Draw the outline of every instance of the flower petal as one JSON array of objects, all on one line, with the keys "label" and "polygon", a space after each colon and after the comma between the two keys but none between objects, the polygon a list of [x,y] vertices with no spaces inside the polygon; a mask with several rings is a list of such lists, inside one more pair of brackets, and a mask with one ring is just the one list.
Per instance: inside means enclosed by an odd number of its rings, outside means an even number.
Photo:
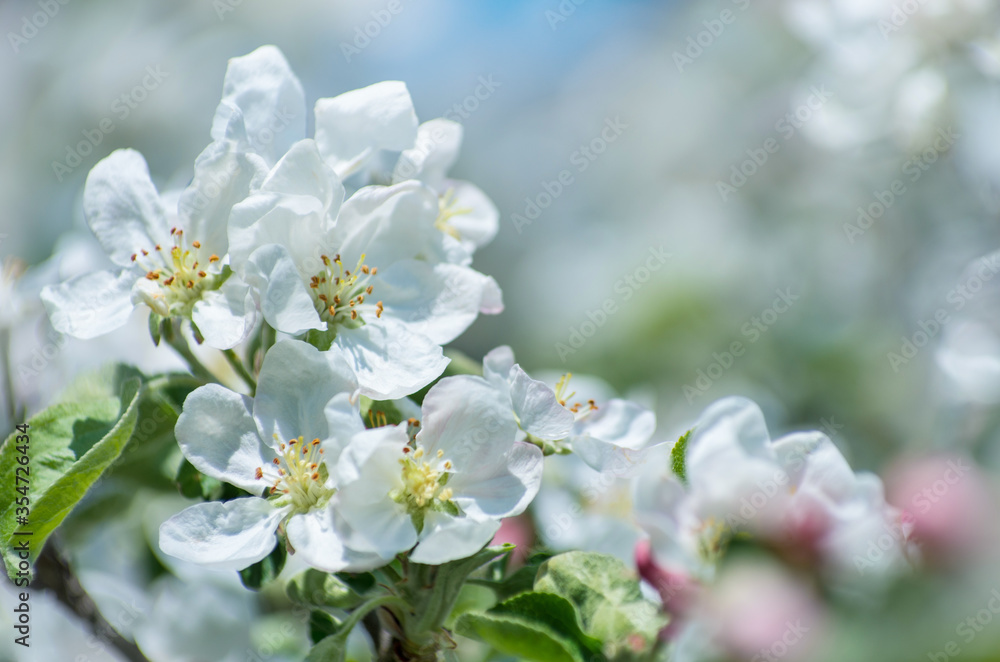
[{"label": "flower petal", "polygon": [[230,276],[219,290],[202,292],[200,301],[196,302],[192,311],[192,319],[203,336],[207,345],[219,349],[231,349],[247,338],[253,329],[256,322],[256,306],[249,286],[236,276]]},{"label": "flower petal", "polygon": [[402,260],[378,272],[377,296],[384,304],[385,314],[406,323],[411,330],[424,335],[439,344],[448,343],[463,333],[478,318],[484,295],[484,288],[488,287],[487,278],[471,269],[451,264],[432,264],[416,260]]},{"label": "flower petal", "polygon": [[514,364],[510,373],[510,395],[514,411],[517,415],[522,430],[541,439],[553,441],[566,438],[573,429],[574,415],[559,403],[552,389],[543,382],[530,378],[520,366]]},{"label": "flower petal", "polygon": [[471,183],[455,180],[447,180],[442,186],[445,191],[452,190],[454,197],[454,207],[468,211],[452,216],[447,223],[457,232],[459,239],[468,251],[471,252],[488,244],[494,239],[499,230],[499,212],[492,200],[480,189]]},{"label": "flower petal", "polygon": [[265,486],[255,478],[255,470],[270,463],[276,456],[260,439],[252,414],[253,399],[233,392],[219,385],[211,384],[197,389],[188,396],[175,428],[175,435],[185,457],[201,472],[209,476],[234,485],[254,494],[260,494]]},{"label": "flower petal", "polygon": [[53,327],[58,331],[77,338],[90,339],[120,328],[127,322],[134,307],[131,301],[131,291],[137,277],[134,271],[126,270],[117,274],[101,271],[79,276],[60,284],[43,288],[40,297],[47,311]]},{"label": "flower petal", "polygon": [[[258,385],[253,407],[253,415],[262,439],[271,444],[275,433],[282,442],[302,436],[308,441],[317,438],[325,441],[331,434],[325,409],[332,398],[343,393],[351,397],[357,392],[357,386],[353,373],[342,356],[335,352],[321,352],[311,345],[297,340],[284,340],[272,346],[265,356],[258,380]],[[355,399],[354,412],[360,407]]]},{"label": "flower petal", "polygon": [[131,256],[143,249],[152,252],[156,244],[167,242],[169,230],[164,208],[159,195],[151,180],[146,162],[139,152],[129,149],[119,149],[100,161],[88,174],[84,192],[84,211],[89,226],[113,262],[122,267],[132,266]]},{"label": "flower petal", "polygon": [[222,98],[214,118],[211,132],[213,140],[224,140],[233,115],[241,116],[250,148],[272,165],[294,142],[305,136],[305,99],[302,87],[280,50],[274,46],[263,46],[244,56],[230,59],[225,78]]},{"label": "flower petal", "polygon": [[496,348],[490,351],[483,359],[483,375],[489,382],[502,381],[506,385],[508,381],[508,376],[515,363],[514,353],[510,347],[505,345]]},{"label": "flower petal", "polygon": [[325,161],[343,178],[357,169],[379,149],[400,151],[410,147],[416,138],[418,122],[409,93],[404,83],[397,81],[385,81],[331,98],[319,99],[315,106],[316,142]]},{"label": "flower petal", "polygon": [[438,191],[443,193],[446,174],[456,161],[462,144],[463,128],[460,123],[442,118],[438,118],[422,123],[418,128],[414,146],[402,151],[393,173],[392,182],[397,183],[410,179],[419,179]]},{"label": "flower petal", "polygon": [[205,253],[223,256],[228,252],[228,223],[232,207],[247,197],[250,191],[267,174],[267,166],[258,155],[245,153],[239,150],[235,142],[226,140],[211,143],[195,160],[193,181],[181,194],[178,203],[179,215],[190,239],[200,241]]},{"label": "flower petal", "polygon": [[272,244],[256,249],[246,264],[245,279],[259,293],[261,314],[272,327],[290,335],[299,335],[311,329],[325,329],[326,325],[320,318],[314,306],[313,300],[293,260],[283,245]]},{"label": "flower petal", "polygon": [[294,144],[271,171],[261,185],[261,190],[288,195],[308,196],[317,199],[323,208],[329,210],[330,216],[335,217],[344,199],[345,191],[343,185],[335,172],[324,163],[312,139],[304,139]]},{"label": "flower petal", "polygon": [[365,431],[356,435],[342,454],[337,466],[339,490],[337,496],[337,509],[351,529],[344,543],[356,550],[375,553],[388,558],[413,546],[417,540],[417,532],[405,508],[388,497],[391,491],[403,488],[401,469],[399,462],[408,439],[404,426],[388,426]]},{"label": "flower petal", "polygon": [[481,463],[463,472],[456,473],[448,483],[455,493],[454,500],[470,518],[481,520],[492,520],[517,515],[524,511],[537,494],[541,484],[543,465],[543,453],[537,446],[523,442],[515,442],[503,459],[492,463]]},{"label": "flower petal", "polygon": [[291,517],[286,527],[289,542],[299,557],[309,566],[327,572],[339,572],[344,570],[361,571],[372,569],[388,562],[392,557],[385,558],[372,553],[357,552],[345,546],[340,530],[345,526],[342,520],[338,523],[332,508],[319,508],[304,514],[298,514]]},{"label": "flower petal", "polygon": [[471,376],[455,376],[442,379],[429,390],[422,403],[423,418],[421,429],[416,438],[430,456],[440,449],[460,473],[478,466],[489,472],[505,465],[513,444],[517,429],[508,398],[483,379]]},{"label": "flower petal", "polygon": [[357,375],[362,395],[378,400],[395,399],[411,394],[430,383],[443,372],[449,361],[443,354],[441,347],[422,335],[409,331],[403,324],[391,319],[384,318],[356,329],[340,329],[333,345],[342,352]]},{"label": "flower petal", "polygon": [[267,556],[274,548],[276,541],[274,533],[286,513],[260,498],[248,497],[225,502],[208,502],[194,505],[175,515],[162,524],[159,530],[159,546],[163,552],[180,559],[223,570],[243,569]]},{"label": "flower petal", "polygon": [[599,409],[590,412],[584,419],[577,423],[573,432],[573,443],[582,438],[593,438],[628,449],[639,450],[645,446],[656,429],[655,415],[644,407],[629,401],[618,399],[613,399],[600,405]]},{"label": "flower petal", "polygon": [[500,526],[500,520],[477,521],[467,518],[455,518],[443,513],[428,512],[425,517],[424,526],[418,545],[409,557],[411,561],[422,564],[437,565],[471,556],[485,546],[492,540]]}]

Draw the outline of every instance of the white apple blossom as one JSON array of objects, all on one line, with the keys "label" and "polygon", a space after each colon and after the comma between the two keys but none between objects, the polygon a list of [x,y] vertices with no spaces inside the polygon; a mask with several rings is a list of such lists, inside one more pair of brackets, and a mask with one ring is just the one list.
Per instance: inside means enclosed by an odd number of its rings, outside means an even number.
[{"label": "white apple blossom", "polygon": [[[662,469],[640,479],[637,502],[640,521],[651,535],[658,561],[667,567],[682,567],[695,576],[710,576],[715,562],[730,537],[741,532],[818,556],[828,570],[846,581],[871,568],[882,577],[906,566],[909,551],[908,528],[900,512],[886,503],[881,482],[876,475],[853,472],[830,438],[819,432],[792,433],[772,442],[761,411],[754,402],[733,396],[714,403],[703,414],[687,441],[685,456],[685,484],[669,473],[669,463],[659,463]],[[895,532],[888,550],[882,548],[876,558],[869,558],[867,549],[887,532]]]},{"label": "white apple blossom", "polygon": [[554,390],[544,381],[532,379],[515,361],[512,349],[502,345],[484,356],[483,369],[484,377],[500,391],[510,402],[520,428],[527,434],[529,440],[548,445],[560,452],[572,451],[598,472],[614,467],[618,474],[623,464],[638,465],[656,428],[655,414],[635,402],[611,397],[609,388],[597,379],[579,377],[576,382],[585,384],[582,395],[570,390],[571,373],[556,379]]},{"label": "white apple blossom", "polygon": [[335,471],[337,458],[350,434],[362,430],[355,377],[341,356],[334,352],[323,353],[300,341],[285,340],[272,347],[265,357],[255,398],[244,397],[217,385],[202,386],[188,397],[175,432],[183,454],[201,472],[257,495],[224,502],[208,502],[194,505],[167,520],[160,528],[160,548],[166,553],[184,560],[218,568],[244,568],[267,556],[275,545],[275,531],[281,526],[292,549],[313,567],[329,571],[378,564],[379,560],[370,554],[359,554],[345,548],[340,538],[341,523],[330,501],[336,492]]},{"label": "white apple blossom", "polygon": [[[117,150],[97,164],[89,174],[84,193],[84,209],[88,224],[116,268],[112,271],[97,271],[76,277],[58,285],[44,288],[41,295],[54,327],[62,333],[87,340],[124,326],[134,306],[143,303],[161,317],[178,317],[192,320],[211,347],[230,349],[249,336],[257,314],[247,285],[229,272],[227,222],[232,201],[257,173],[252,167],[233,170],[226,155],[231,153],[226,145],[213,144],[197,160],[193,183],[182,195],[169,197],[178,201],[177,213],[170,213],[150,178],[145,160],[136,150]],[[230,168],[225,183],[216,185],[214,198],[200,206],[193,203],[217,176],[220,168]]]},{"label": "white apple blossom", "polygon": [[438,564],[469,556],[488,543],[499,528],[501,519],[522,513],[538,491],[542,470],[542,453],[535,445],[515,441],[516,426],[507,401],[489,384],[479,377],[461,376],[443,379],[427,393],[422,406],[423,420],[372,429],[355,435],[342,455],[338,468],[338,509],[354,533],[344,540],[353,548],[387,557],[414,547],[408,558],[417,563]]},{"label": "white apple blossom", "polygon": [[262,315],[274,329],[296,336],[305,335],[320,348],[339,347],[357,374],[363,394],[377,399],[399,398],[421,388],[440,375],[447,363],[439,346],[459,336],[481,313],[502,310],[500,290],[493,279],[445,259],[445,235],[434,228],[438,205],[433,192],[413,180],[392,187],[366,186],[342,204],[343,188],[335,173],[323,162],[312,140],[306,139],[294,145],[269,174],[258,191],[233,208],[230,228],[234,263],[240,265],[259,296]]}]

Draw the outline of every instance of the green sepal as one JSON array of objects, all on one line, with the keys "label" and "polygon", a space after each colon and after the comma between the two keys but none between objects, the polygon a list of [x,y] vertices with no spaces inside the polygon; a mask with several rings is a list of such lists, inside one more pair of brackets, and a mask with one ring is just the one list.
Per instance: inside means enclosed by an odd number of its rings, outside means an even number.
[{"label": "green sepal", "polygon": [[692,428],[679,438],[673,447],[670,454],[671,468],[673,472],[683,484],[687,485],[686,464],[686,450],[689,439],[694,430]]}]

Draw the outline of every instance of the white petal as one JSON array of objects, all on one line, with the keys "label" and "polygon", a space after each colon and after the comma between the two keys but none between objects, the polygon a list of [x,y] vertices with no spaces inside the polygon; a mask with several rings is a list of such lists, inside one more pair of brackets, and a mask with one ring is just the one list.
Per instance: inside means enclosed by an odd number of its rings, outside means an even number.
[{"label": "white petal", "polygon": [[377,567],[389,560],[374,554],[360,553],[345,547],[332,508],[320,508],[307,513],[292,516],[286,526],[289,542],[297,555],[311,567],[328,572],[338,572],[348,569],[355,571]]},{"label": "white petal", "polygon": [[481,378],[470,376],[456,376],[442,379],[429,390],[422,403],[423,418],[421,428],[416,439],[431,456],[440,448],[459,472],[468,471],[475,466],[491,471],[506,464],[506,459],[512,447],[517,429],[507,397]]},{"label": "white petal", "polygon": [[508,376],[515,363],[514,353],[510,347],[505,345],[498,347],[486,354],[483,360],[483,376],[489,381],[501,381],[506,384],[508,380]]},{"label": "white petal", "polygon": [[89,226],[113,262],[122,267],[132,266],[131,256],[143,249],[152,252],[155,245],[166,242],[169,236],[166,214],[158,193],[151,180],[146,162],[138,151],[121,148],[99,162],[89,173],[84,190],[84,210]]},{"label": "white petal", "polygon": [[443,372],[449,361],[444,357],[441,347],[424,336],[409,331],[403,324],[391,319],[384,318],[355,329],[340,329],[333,345],[342,352],[357,376],[362,394],[377,400],[396,399],[413,393],[427,385]]},{"label": "white petal", "polygon": [[420,542],[409,558],[416,563],[437,565],[471,556],[485,546],[492,540],[500,526],[500,520],[478,521],[466,518],[455,518],[442,513],[428,512],[425,517],[424,528],[420,536]]},{"label": "white petal", "polygon": [[326,325],[320,318],[314,306],[313,300],[292,258],[284,247],[276,244],[271,244],[262,247],[254,252],[246,264],[245,279],[259,293],[261,313],[267,322],[276,329],[290,335],[299,335],[311,329],[325,329]]},{"label": "white petal", "polygon": [[411,146],[417,135],[417,119],[409,93],[404,83],[397,81],[386,81],[330,98],[319,99],[315,106],[316,141],[325,160],[342,177],[346,177],[379,149],[401,151]]},{"label": "white petal", "polygon": [[336,508],[350,527],[345,543],[355,550],[375,553],[387,558],[416,544],[417,533],[404,507],[389,498],[389,493],[403,487],[399,461],[408,440],[404,426],[389,426],[365,431],[355,436],[343,453],[337,466],[339,488]]},{"label": "white petal", "polygon": [[323,201],[310,195],[296,195],[262,191],[250,196],[233,207],[229,222],[230,259],[233,269],[240,271],[253,252],[262,247],[274,244],[284,247],[303,273],[311,276],[323,269],[322,254],[333,255],[332,222]]},{"label": "white petal", "polygon": [[855,474],[839,450],[827,436],[822,433],[813,431],[790,434],[774,442],[773,447],[779,462],[793,485],[802,490],[822,495],[835,503],[845,502],[853,496],[857,486]]},{"label": "white petal", "polygon": [[517,515],[524,511],[537,494],[541,484],[543,465],[543,454],[537,446],[523,442],[515,442],[503,459],[492,464],[482,463],[464,472],[456,473],[449,483],[455,494],[454,500],[468,516],[478,520],[495,519]]},{"label": "white petal", "polygon": [[354,396],[357,386],[353,373],[343,358],[335,352],[321,352],[311,345],[297,340],[284,340],[272,346],[265,356],[259,377],[253,408],[253,413],[262,439],[271,444],[275,433],[282,442],[302,436],[308,441],[314,438],[326,439],[331,435],[325,410],[331,399],[340,394]]},{"label": "white petal", "polygon": [[510,372],[510,395],[514,411],[517,415],[521,429],[541,439],[553,441],[566,438],[573,429],[574,415],[559,403],[552,389],[543,382],[531,378],[516,364]]},{"label": "white petal", "polygon": [[414,146],[402,152],[393,173],[393,183],[411,179],[419,179],[441,193],[446,174],[456,161],[460,150],[463,136],[463,126],[457,122],[440,117],[421,124],[418,128]]},{"label": "white petal", "polygon": [[192,319],[202,334],[207,345],[219,349],[231,349],[247,338],[253,329],[256,321],[256,306],[249,286],[234,275],[227,279],[220,289],[203,293],[200,301],[196,302],[192,311]]},{"label": "white petal", "polygon": [[577,455],[588,465],[597,471],[610,474],[617,478],[628,478],[636,475],[646,461],[651,448],[636,450],[631,449],[590,437],[581,437],[573,439],[573,452]]},{"label": "white petal", "polygon": [[336,245],[345,262],[353,266],[363,253],[369,265],[383,270],[396,261],[406,259],[418,259],[434,262],[444,261],[447,256],[443,240],[445,235],[435,228],[438,211],[438,197],[432,190],[415,181],[410,181],[392,186],[370,186],[360,189],[344,202],[335,227]]},{"label": "white petal", "polygon": [[770,449],[770,440],[763,414],[755,403],[745,398],[729,397],[718,401],[709,406],[699,419],[687,445],[687,465],[689,473],[698,474],[700,464],[724,456],[738,458],[748,455],[765,459],[773,459],[773,453]]},{"label": "white petal", "polygon": [[462,334],[478,317],[483,299],[484,287],[488,287],[487,278],[469,268],[448,264],[435,264],[414,260],[404,260],[379,270],[375,294],[384,304],[385,314],[406,323],[411,330],[424,335],[439,344],[446,344]]},{"label": "white petal", "polygon": [[593,438],[628,449],[637,450],[645,446],[655,431],[656,424],[655,415],[647,409],[633,402],[617,399],[613,399],[600,405],[598,409],[589,413],[584,419],[577,423],[573,432],[573,443],[579,438]]},{"label": "white petal", "polygon": [[159,531],[159,546],[163,552],[180,559],[219,569],[242,569],[266,557],[274,548],[276,541],[274,533],[286,512],[275,508],[263,499],[249,496],[224,503],[208,502],[189,507],[163,523]]},{"label": "white petal", "polygon": [[233,141],[218,141],[209,145],[196,159],[192,183],[181,193],[178,205],[179,215],[190,239],[199,241],[205,254],[227,255],[228,251],[228,223],[232,207],[247,197],[249,193],[267,173],[267,166],[259,156],[240,152]]},{"label": "white petal", "polygon": [[233,392],[219,385],[211,384],[197,389],[188,396],[175,428],[175,434],[184,455],[199,471],[209,476],[234,485],[255,494],[260,494],[266,486],[255,478],[255,469],[268,465],[277,456],[261,442],[252,413],[253,399]]},{"label": "white petal", "polygon": [[59,332],[82,339],[90,339],[119,328],[127,322],[134,307],[131,301],[131,290],[137,278],[135,272],[127,270],[116,275],[102,271],[79,276],[58,285],[46,286],[40,294],[53,326]]},{"label": "white petal", "polygon": [[499,212],[492,200],[480,189],[471,183],[455,180],[448,180],[442,185],[444,189],[436,189],[443,192],[449,189],[454,190],[454,207],[469,211],[451,217],[448,223],[458,234],[460,240],[470,252],[489,244],[495,237],[499,229]]},{"label": "white petal", "polygon": [[319,200],[323,209],[329,210],[330,215],[335,217],[344,199],[345,192],[343,185],[335,172],[324,163],[312,139],[304,139],[294,144],[267,176],[261,186],[261,190],[289,195],[309,196]]},{"label": "white petal", "polygon": [[305,100],[301,84],[292,72],[281,51],[273,46],[263,46],[244,56],[230,59],[225,78],[222,99],[213,120],[212,133],[213,140],[224,140],[234,112],[241,116],[247,139],[252,150],[264,157],[272,165],[294,142],[305,136]]}]

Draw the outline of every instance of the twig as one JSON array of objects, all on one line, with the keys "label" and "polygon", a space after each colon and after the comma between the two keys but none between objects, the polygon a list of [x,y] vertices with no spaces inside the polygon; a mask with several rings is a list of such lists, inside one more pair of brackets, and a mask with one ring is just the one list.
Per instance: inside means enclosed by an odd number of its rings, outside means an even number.
[{"label": "twig", "polygon": [[51,591],[59,601],[84,622],[97,637],[114,647],[123,657],[131,662],[150,662],[133,642],[126,639],[112,627],[99,611],[92,598],[88,595],[67,563],[50,540],[43,549],[37,560],[35,569],[36,574],[31,587],[45,589]]}]

